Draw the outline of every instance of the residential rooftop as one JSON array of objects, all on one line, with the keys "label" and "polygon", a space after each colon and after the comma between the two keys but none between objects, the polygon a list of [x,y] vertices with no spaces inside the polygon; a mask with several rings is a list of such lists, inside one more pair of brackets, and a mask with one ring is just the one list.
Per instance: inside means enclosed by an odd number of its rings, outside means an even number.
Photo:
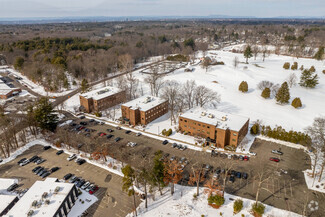
[{"label": "residential rooftop", "polygon": [[196,108],[197,109],[192,109],[180,115],[180,117],[181,117],[197,121],[203,123],[215,126],[218,128],[223,129],[229,129],[235,131],[239,131],[243,126],[249,119],[249,118],[241,116],[222,112],[214,109],[210,109]]},{"label": "residential rooftop", "polygon": [[84,93],[80,95],[86,98],[89,99],[91,98],[95,100],[99,100],[110,96],[115,94],[121,92],[122,90],[118,88],[109,86],[107,86],[105,87],[93,90],[89,92]]},{"label": "residential rooftop", "polygon": [[144,95],[144,96],[138,98],[123,104],[121,105],[127,107],[134,110],[138,109],[141,111],[147,111],[167,101],[162,99],[161,98],[148,95]]},{"label": "residential rooftop", "polygon": [[12,88],[8,86],[5,82],[4,83],[2,79],[1,81],[2,76],[0,74],[0,95],[6,95],[12,91],[15,90],[19,89],[17,88]]},{"label": "residential rooftop", "polygon": [[[43,181],[36,181],[33,185],[15,205],[11,209],[6,216],[7,217],[26,216],[33,209],[33,217],[41,217],[39,216],[46,217],[53,216],[57,211],[69,193],[72,189],[74,185],[69,183],[56,182],[57,178],[48,178]],[[31,204],[35,201],[39,202],[36,208]],[[44,193],[47,193],[47,196],[43,201],[42,198]],[[49,204],[45,204],[46,199],[51,202]]]}]

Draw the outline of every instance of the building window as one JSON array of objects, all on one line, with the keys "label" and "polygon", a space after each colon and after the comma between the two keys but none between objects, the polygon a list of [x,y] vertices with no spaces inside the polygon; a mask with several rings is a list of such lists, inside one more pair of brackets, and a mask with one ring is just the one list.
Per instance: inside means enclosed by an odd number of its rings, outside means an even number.
[{"label": "building window", "polygon": [[184,120],[184,122],[187,122],[187,120]]},{"label": "building window", "polygon": [[184,127],[187,127],[187,125],[184,125]]},{"label": "building window", "polygon": [[207,134],[210,134],[210,132],[207,132]]},{"label": "building window", "polygon": [[180,121],[183,121],[183,119],[180,119]]},{"label": "building window", "polygon": [[237,134],[235,133],[233,133],[233,136],[237,136]]},{"label": "building window", "polygon": [[202,127],[205,127],[205,125],[202,125]]},{"label": "building window", "polygon": [[210,126],[207,126],[207,128],[210,128]]},{"label": "building window", "polygon": [[233,139],[231,140],[235,142],[236,140],[237,139]]},{"label": "building window", "polygon": [[198,126],[201,126],[201,124],[198,124]]}]

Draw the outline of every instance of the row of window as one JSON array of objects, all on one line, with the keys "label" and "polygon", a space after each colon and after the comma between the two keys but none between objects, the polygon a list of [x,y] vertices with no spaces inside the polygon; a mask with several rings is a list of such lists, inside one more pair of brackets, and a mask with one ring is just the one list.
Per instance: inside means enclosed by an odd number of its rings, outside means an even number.
[{"label": "row of window", "polygon": [[[183,120],[186,124],[187,122],[190,124],[192,123],[190,122],[189,122],[188,121],[184,119],[184,121],[181,117],[180,119],[181,123]],[[194,121],[193,122],[192,124],[194,125],[201,126],[201,124]],[[202,127],[206,128],[205,127],[209,129],[210,127],[210,126],[202,124]]]},{"label": "row of window", "polygon": [[[196,128],[195,127],[191,127],[186,125],[183,126],[186,128],[196,130]],[[197,132],[200,132],[205,133],[205,132],[205,130],[203,130],[197,129]],[[209,130],[208,132],[206,132],[208,134],[210,134]]]}]

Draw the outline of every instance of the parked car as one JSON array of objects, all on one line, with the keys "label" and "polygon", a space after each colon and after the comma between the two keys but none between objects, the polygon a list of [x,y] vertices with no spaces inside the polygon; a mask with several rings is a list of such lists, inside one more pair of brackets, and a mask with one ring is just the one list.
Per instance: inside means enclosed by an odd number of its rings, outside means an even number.
[{"label": "parked car", "polygon": [[248,177],[248,174],[243,172],[242,174],[242,178],[245,179],[249,178]]},{"label": "parked car", "polygon": [[142,135],[139,131],[138,133],[136,133],[137,138],[138,137]]},{"label": "parked car", "polygon": [[23,166],[24,166],[30,163],[30,161],[31,160],[27,159],[25,160],[21,163],[18,165]]},{"label": "parked car", "polygon": [[74,183],[78,178],[78,177],[74,175],[69,179],[69,183]]},{"label": "parked car", "polygon": [[58,150],[60,151],[56,152],[56,155],[60,155],[65,151],[62,150]]},{"label": "parked car", "polygon": [[35,163],[38,165],[46,161],[45,159],[41,158],[39,158]]},{"label": "parked car", "polygon": [[107,135],[106,133],[100,132],[99,131],[98,136],[102,136],[100,137]]},{"label": "parked car", "polygon": [[96,185],[95,185],[89,190],[89,194],[93,194],[98,190],[98,186]]},{"label": "parked car", "polygon": [[88,191],[96,185],[92,183],[84,190],[88,192],[90,192]]},{"label": "parked car", "polygon": [[163,145],[167,145],[168,144],[168,140],[164,140],[162,143]]},{"label": "parked car", "polygon": [[118,136],[116,139],[115,137],[115,142],[117,142],[121,140],[120,136],[119,138]]},{"label": "parked car", "polygon": [[31,157],[29,160],[30,162],[34,162],[38,160],[39,157],[35,155],[36,156]]},{"label": "parked car", "polygon": [[33,173],[42,167],[40,166],[35,167],[32,171]]},{"label": "parked car", "polygon": [[244,156],[243,160],[246,161],[250,160],[249,159],[249,157],[248,156]]},{"label": "parked car", "polygon": [[67,174],[62,178],[65,180],[67,180],[73,176],[73,174],[69,173]]},{"label": "parked car", "polygon": [[113,137],[112,133],[111,135],[110,133],[108,136],[107,134],[107,139],[109,139]]},{"label": "parked car", "polygon": [[70,155],[67,159],[69,161],[70,161],[76,158],[78,156],[75,154]]},{"label": "parked car", "polygon": [[282,154],[284,153],[279,150],[273,150],[271,151],[273,154],[284,155]]},{"label": "parked car", "polygon": [[78,165],[81,165],[85,163],[87,161],[84,159],[79,158],[76,162]]},{"label": "parked car", "polygon": [[107,129],[107,131],[111,133],[112,132],[114,132],[114,130],[112,129]]},{"label": "parked car", "polygon": [[76,184],[76,186],[80,188],[85,182],[85,180],[84,179],[80,179]]},{"label": "parked car", "polygon": [[44,178],[50,175],[52,173],[48,171],[44,173],[40,176],[43,178]]},{"label": "parked car", "polygon": [[49,171],[52,173],[60,169],[59,167],[54,167]]},{"label": "parked car", "polygon": [[186,145],[182,145],[179,149],[183,151],[187,149],[187,146]]},{"label": "parked car", "polygon": [[88,181],[82,185],[81,188],[81,189],[85,190],[91,183]]},{"label": "parked car", "polygon": [[45,168],[43,167],[39,167],[38,169],[34,171],[34,174],[37,174]]},{"label": "parked car", "polygon": [[237,178],[241,178],[242,176],[243,175],[239,172],[237,172],[236,175]]},{"label": "parked car", "polygon": [[239,158],[239,160],[242,160],[240,161],[244,160],[244,156],[240,155]]},{"label": "parked car", "polygon": [[26,159],[27,158],[23,158],[17,162],[18,165],[25,161]]},{"label": "parked car", "polygon": [[45,169],[43,170],[39,173],[38,172],[38,176],[42,176],[41,177],[46,173],[49,171],[46,169]]},{"label": "parked car", "polygon": [[177,147],[177,143],[172,143],[172,146],[170,147],[175,148]]},{"label": "parked car", "polygon": [[119,126],[116,127],[117,130],[121,130],[121,127]]},{"label": "parked car", "polygon": [[46,150],[50,149],[52,147],[50,146],[44,146],[43,149]]},{"label": "parked car", "polygon": [[94,119],[90,119],[89,122],[90,123],[96,121]]},{"label": "parked car", "polygon": [[7,191],[12,191],[20,186],[16,183],[15,183],[11,185],[7,188]]},{"label": "parked car", "polygon": [[280,159],[273,157],[272,158],[271,156],[270,161],[279,162],[280,162]]},{"label": "parked car", "polygon": [[132,133],[130,132],[132,131],[128,130],[124,132],[126,133],[124,134],[127,134]]},{"label": "parked car", "polygon": [[0,163],[3,162],[3,159],[0,158]]},{"label": "parked car", "polygon": [[85,116],[81,115],[83,116],[79,116],[79,119],[85,119]]},{"label": "parked car", "polygon": [[256,156],[257,154],[254,152],[249,152],[252,156]]},{"label": "parked car", "polygon": [[234,183],[235,179],[235,178],[232,174],[229,178],[229,182],[230,182]]},{"label": "parked car", "polygon": [[83,121],[79,123],[81,124],[79,125],[83,125],[83,126],[87,125],[87,122]]}]

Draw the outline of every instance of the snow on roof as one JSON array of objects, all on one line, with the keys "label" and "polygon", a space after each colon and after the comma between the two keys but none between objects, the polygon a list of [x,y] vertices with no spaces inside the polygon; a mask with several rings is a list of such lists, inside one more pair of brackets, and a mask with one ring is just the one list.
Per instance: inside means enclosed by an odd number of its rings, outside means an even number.
[{"label": "snow on roof", "polygon": [[13,200],[16,200],[14,199],[18,196],[14,195],[0,195],[0,202],[1,200],[0,207],[0,213],[5,209],[7,208],[9,204],[11,204]]},{"label": "snow on roof", "polygon": [[245,117],[222,112],[212,109],[208,109],[199,108],[195,109],[192,109],[180,115],[180,117],[181,117],[193,120],[215,126],[218,128],[223,129],[227,129],[229,128],[230,130],[239,131],[243,126],[243,125],[250,119]]},{"label": "snow on roof", "polygon": [[88,99],[93,98],[95,100],[99,100],[107,97],[120,92],[122,91],[119,88],[108,86],[102,88],[93,90],[89,92],[82,94],[80,95]]},{"label": "snow on roof", "polygon": [[7,189],[9,186],[17,182],[17,181],[18,180],[14,179],[0,178],[0,192]]},{"label": "snow on roof", "polygon": [[162,99],[161,98],[148,95],[144,95],[144,96],[138,98],[123,104],[121,105],[127,107],[128,107],[131,109],[138,109],[142,111],[147,111],[167,101]]},{"label": "snow on roof", "polygon": [[[12,88],[10,87],[5,83],[1,80],[0,81],[0,95],[7,95],[9,93],[14,90],[19,90],[16,88]],[[1,79],[1,75],[0,77]]]},{"label": "snow on roof", "polygon": [[[54,178],[48,178],[44,181],[36,181],[33,185],[6,215],[7,217],[26,216],[29,211],[32,210],[34,211],[33,217],[44,216],[42,217],[54,216],[55,212],[57,211],[68,194],[71,190],[73,188],[74,184],[58,182],[54,182],[58,179]],[[48,195],[44,201],[48,199],[51,202],[48,204],[41,202],[43,193],[48,193]],[[42,205],[36,207],[36,208],[31,205],[35,201]],[[55,188],[60,187],[59,191],[55,194]]]}]

